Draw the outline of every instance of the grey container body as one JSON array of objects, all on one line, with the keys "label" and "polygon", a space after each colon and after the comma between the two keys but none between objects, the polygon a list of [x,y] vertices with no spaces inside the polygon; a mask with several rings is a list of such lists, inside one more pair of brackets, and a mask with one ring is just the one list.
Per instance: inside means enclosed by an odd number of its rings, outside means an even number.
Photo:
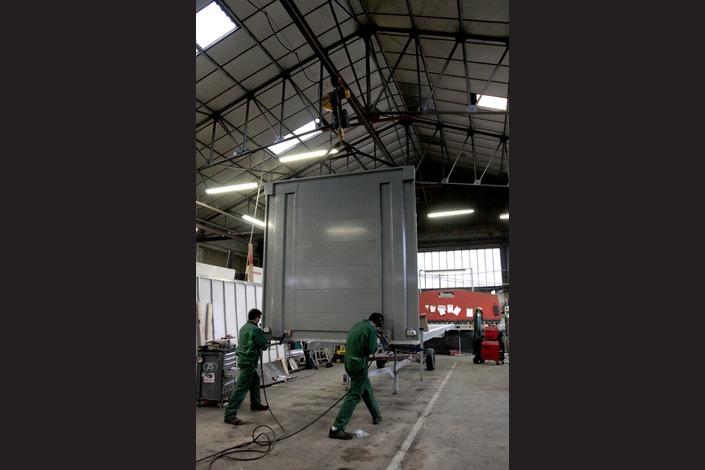
[{"label": "grey container body", "polygon": [[290,331],[287,341],[299,341],[344,343],[350,326],[374,312],[380,312],[385,316],[384,330],[388,331],[391,344],[419,344],[419,327],[415,184],[413,165],[367,172],[297,179],[265,184],[266,200],[263,279],[263,325],[271,328],[273,338]]}]

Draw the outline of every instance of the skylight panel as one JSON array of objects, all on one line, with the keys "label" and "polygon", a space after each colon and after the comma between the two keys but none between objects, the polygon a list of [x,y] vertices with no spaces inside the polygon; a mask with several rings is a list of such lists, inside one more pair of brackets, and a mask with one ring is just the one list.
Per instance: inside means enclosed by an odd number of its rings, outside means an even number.
[{"label": "skylight panel", "polygon": [[478,101],[477,106],[482,108],[489,109],[501,110],[506,111],[507,107],[507,98],[503,98],[489,95],[482,95]]},{"label": "skylight panel", "polygon": [[[286,141],[268,147],[268,149],[276,155],[278,155],[297,145],[297,144],[301,142],[297,139],[294,139]],[[293,137],[293,134],[289,134],[284,137],[284,139],[289,139],[287,138]]]},{"label": "skylight panel", "polygon": [[[295,135],[300,135],[312,131],[316,129],[316,124],[320,120],[316,119],[297,129],[294,132]],[[320,131],[316,133],[311,133],[311,134],[303,137],[302,139],[305,141],[312,137],[321,133]]]},{"label": "skylight panel", "polygon": [[[313,132],[316,128],[319,119],[316,119],[298,128],[291,133],[286,135],[283,139],[287,139],[296,136],[303,135],[300,137],[269,146],[268,149],[277,156],[285,152],[293,147],[310,139],[322,133],[322,131]],[[302,135],[308,132],[310,134]]]},{"label": "skylight panel", "polygon": [[196,43],[204,50],[237,28],[237,26],[232,20],[220,7],[215,1],[196,13]]}]

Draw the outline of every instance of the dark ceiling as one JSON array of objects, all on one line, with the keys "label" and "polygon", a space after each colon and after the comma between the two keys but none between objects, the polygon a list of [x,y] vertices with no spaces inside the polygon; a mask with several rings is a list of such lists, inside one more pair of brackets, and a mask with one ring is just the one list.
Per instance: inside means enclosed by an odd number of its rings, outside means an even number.
[{"label": "dark ceiling", "polygon": [[[509,220],[499,220],[499,213],[509,213],[509,112],[477,107],[477,100],[486,95],[509,98],[509,0],[469,0],[439,1],[417,0],[216,0],[238,28],[204,50],[197,43],[196,66],[196,211],[197,241],[244,237],[262,238],[263,230],[240,218],[247,213],[263,219],[265,182],[332,174],[350,173],[408,165],[415,166],[419,250],[457,245],[488,245],[508,243]],[[320,133],[286,153],[290,154],[336,147],[340,152],[317,159],[282,163],[267,147],[318,117]],[[474,214],[451,219],[428,219],[427,212],[461,206],[474,208]],[[206,189],[247,182],[263,183],[259,189],[210,195]],[[340,96],[339,104],[331,107],[343,116],[334,121],[334,113],[324,108],[321,97]],[[210,4],[212,0],[196,0],[196,12]]]}]

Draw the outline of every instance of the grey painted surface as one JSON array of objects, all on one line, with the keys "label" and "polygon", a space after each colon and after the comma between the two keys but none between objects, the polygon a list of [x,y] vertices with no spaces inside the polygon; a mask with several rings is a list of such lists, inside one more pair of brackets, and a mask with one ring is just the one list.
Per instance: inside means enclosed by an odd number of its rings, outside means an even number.
[{"label": "grey painted surface", "polygon": [[383,313],[391,344],[419,344],[418,336],[407,336],[407,330],[419,331],[416,222],[414,167],[408,166],[357,173],[272,182],[266,185],[266,227],[264,240],[263,323],[271,328],[274,338],[287,331],[291,332],[290,340],[335,342],[344,343],[349,327],[376,311]]}]

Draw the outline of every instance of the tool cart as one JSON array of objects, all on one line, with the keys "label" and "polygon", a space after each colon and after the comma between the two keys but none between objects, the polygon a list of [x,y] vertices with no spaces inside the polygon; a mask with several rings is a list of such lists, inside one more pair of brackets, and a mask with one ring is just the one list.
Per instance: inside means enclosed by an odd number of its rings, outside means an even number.
[{"label": "tool cart", "polygon": [[233,390],[239,372],[236,366],[237,359],[235,347],[218,343],[208,343],[197,350],[197,391],[196,400],[198,407],[215,402],[219,408],[228,400]]}]

